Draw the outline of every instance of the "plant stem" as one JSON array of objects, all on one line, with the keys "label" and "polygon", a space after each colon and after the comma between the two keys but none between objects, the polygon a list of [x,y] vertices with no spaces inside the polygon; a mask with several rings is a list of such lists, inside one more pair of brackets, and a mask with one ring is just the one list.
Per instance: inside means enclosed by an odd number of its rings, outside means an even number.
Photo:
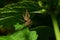
[{"label": "plant stem", "polygon": [[55,32],[56,40],[60,40],[59,33],[59,28],[57,20],[55,15],[53,13],[51,16],[53,24],[54,32]]}]

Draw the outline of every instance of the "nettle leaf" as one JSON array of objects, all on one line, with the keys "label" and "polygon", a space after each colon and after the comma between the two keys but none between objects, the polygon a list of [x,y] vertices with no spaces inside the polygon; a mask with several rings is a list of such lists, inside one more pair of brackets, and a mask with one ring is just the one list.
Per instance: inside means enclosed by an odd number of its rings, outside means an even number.
[{"label": "nettle leaf", "polygon": [[1,18],[0,20],[4,20],[15,16],[8,16],[10,17]]},{"label": "nettle leaf", "polygon": [[31,12],[31,11],[40,10],[40,8],[37,2],[31,1],[26,1],[24,2],[19,2],[6,5],[2,8],[0,8],[0,16],[1,14],[0,18],[4,18],[10,16],[14,16],[18,15],[19,16],[24,15],[22,14],[26,12],[26,8],[27,9]]},{"label": "nettle leaf", "polygon": [[[18,23],[15,25],[16,30],[18,30],[19,28],[21,29],[24,28],[23,30],[16,32],[15,34],[11,35],[11,37],[14,36],[15,38],[17,38],[16,40],[19,40],[20,39],[20,40],[36,40],[38,36],[37,34],[36,31],[31,31],[29,30],[30,29],[24,26],[24,24],[21,25]],[[16,35],[17,32],[18,34]],[[20,39],[21,36],[21,39]],[[32,36],[32,35],[34,35]],[[25,28],[24,27],[25,27]],[[19,32],[19,33],[18,33]],[[17,37],[18,37],[18,38]],[[24,37],[24,38],[23,38]]]},{"label": "nettle leaf", "polygon": [[40,10],[40,8],[37,2],[32,1],[28,1],[26,2],[20,2],[9,4],[2,8],[0,8],[0,14],[2,14],[6,13],[4,14],[9,13],[13,13],[11,12],[15,13],[18,13],[26,10],[27,9],[30,11]]},{"label": "nettle leaf", "polygon": [[[37,40],[38,35],[37,35],[36,31],[30,31],[27,27],[22,30],[18,31],[10,35],[7,35],[7,36],[0,36],[0,40]],[[17,23],[15,26],[18,29],[17,27],[21,26],[20,27],[23,27],[23,25],[19,25],[19,23]],[[18,25],[19,25],[19,26]]]},{"label": "nettle leaf", "polygon": [[24,25],[22,23],[22,25],[18,23],[17,23],[14,25],[15,29],[15,30],[22,29],[23,29]]}]

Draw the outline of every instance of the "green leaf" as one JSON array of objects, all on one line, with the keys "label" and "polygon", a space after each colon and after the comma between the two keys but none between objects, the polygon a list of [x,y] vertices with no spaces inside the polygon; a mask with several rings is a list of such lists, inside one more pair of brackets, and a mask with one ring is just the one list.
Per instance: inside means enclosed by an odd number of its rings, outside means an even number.
[{"label": "green leaf", "polygon": [[27,1],[25,2],[20,2],[9,4],[2,8],[0,8],[0,14],[9,13],[13,13],[11,12],[16,13],[17,13],[27,9],[30,11],[40,10],[40,8],[37,2],[31,1]]},{"label": "green leaf", "polygon": [[[37,40],[38,35],[37,35],[36,31],[30,31],[29,38],[29,40]],[[32,37],[32,35],[33,35],[33,36]]]},{"label": "green leaf", "polygon": [[8,16],[10,17],[0,18],[0,20],[4,20],[15,16]]},{"label": "green leaf", "polygon": [[23,29],[24,25],[25,24],[20,25],[22,24],[17,23],[14,25],[15,29],[15,30],[22,29]]},{"label": "green leaf", "polygon": [[[25,27],[27,28],[22,29],[24,30],[17,31],[14,33],[10,35],[4,36],[0,36],[0,40],[37,40],[38,35],[37,35],[36,31],[30,31],[29,28]],[[23,25],[19,25],[19,24],[18,22],[15,26],[17,29],[21,27],[23,27]]]}]

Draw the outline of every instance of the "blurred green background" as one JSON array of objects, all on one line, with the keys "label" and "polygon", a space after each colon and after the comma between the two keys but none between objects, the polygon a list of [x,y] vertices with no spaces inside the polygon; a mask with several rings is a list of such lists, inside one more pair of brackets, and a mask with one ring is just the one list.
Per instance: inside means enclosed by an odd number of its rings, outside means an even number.
[{"label": "blurred green background", "polygon": [[[37,13],[33,14],[35,16],[32,19],[33,24],[31,25],[30,30],[36,30],[38,34],[38,39],[37,40],[56,40],[56,38],[55,38],[55,33],[54,33],[53,25],[52,25],[52,19],[51,19],[51,16],[49,14],[44,14],[44,15]],[[3,8],[4,6],[8,4],[15,3],[23,0],[0,0],[0,8]],[[42,0],[43,3],[43,6],[46,4],[48,5],[49,4],[53,1],[50,0],[47,1],[47,0]],[[58,22],[60,24],[60,14],[59,13],[57,14],[57,20],[58,20]],[[49,9],[50,7],[47,7],[47,9]],[[37,0],[33,0],[33,1],[37,1]],[[52,9],[53,11],[54,9]],[[48,10],[49,12],[50,10]],[[38,27],[36,27],[37,25]],[[48,13],[48,12],[45,12]],[[39,1],[39,0],[38,0]],[[60,10],[60,9],[59,10]],[[60,25],[59,25],[60,26]]]}]

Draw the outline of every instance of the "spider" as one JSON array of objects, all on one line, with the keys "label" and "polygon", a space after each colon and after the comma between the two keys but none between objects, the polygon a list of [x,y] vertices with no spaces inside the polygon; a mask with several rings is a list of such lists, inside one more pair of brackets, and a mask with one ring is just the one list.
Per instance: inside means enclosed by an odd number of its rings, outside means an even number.
[{"label": "spider", "polygon": [[32,22],[30,18],[30,15],[27,9],[25,15],[23,13],[23,17],[25,21],[25,26],[28,26],[32,24]]}]

